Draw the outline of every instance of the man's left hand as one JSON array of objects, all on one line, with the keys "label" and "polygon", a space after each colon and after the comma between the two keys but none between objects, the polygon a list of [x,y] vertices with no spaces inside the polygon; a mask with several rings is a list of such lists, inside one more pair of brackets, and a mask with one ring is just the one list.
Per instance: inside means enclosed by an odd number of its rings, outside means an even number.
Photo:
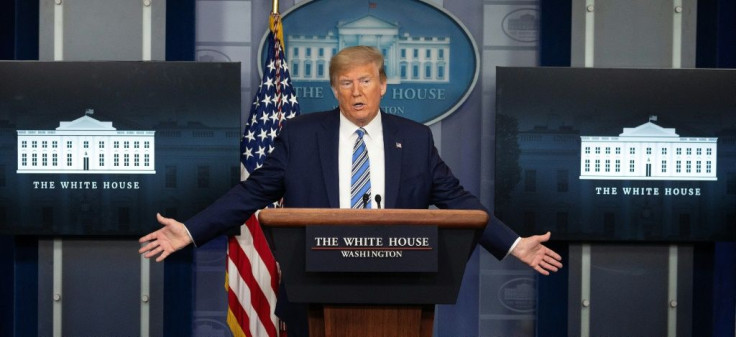
[{"label": "man's left hand", "polygon": [[543,275],[549,275],[550,271],[555,272],[562,268],[561,256],[552,250],[542,244],[550,239],[551,233],[549,232],[543,235],[536,235],[522,238],[510,253]]}]

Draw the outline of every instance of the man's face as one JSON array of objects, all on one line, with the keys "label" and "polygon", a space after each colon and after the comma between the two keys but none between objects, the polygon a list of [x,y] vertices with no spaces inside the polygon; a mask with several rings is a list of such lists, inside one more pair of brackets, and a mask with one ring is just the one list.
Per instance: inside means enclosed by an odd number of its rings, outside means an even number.
[{"label": "man's face", "polygon": [[336,87],[332,88],[339,105],[341,111],[346,118],[358,126],[362,127],[369,123],[379,112],[381,98],[386,91],[387,85],[385,81],[381,81],[378,67],[372,63],[368,63],[363,65],[353,67],[342,73],[337,75]]}]

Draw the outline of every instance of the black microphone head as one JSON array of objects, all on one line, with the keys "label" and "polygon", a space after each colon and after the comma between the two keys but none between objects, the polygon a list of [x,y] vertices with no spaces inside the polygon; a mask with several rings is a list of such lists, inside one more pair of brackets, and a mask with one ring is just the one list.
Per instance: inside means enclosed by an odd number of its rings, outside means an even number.
[{"label": "black microphone head", "polygon": [[363,200],[364,205],[366,205],[370,199],[370,193],[365,193],[362,198]]},{"label": "black microphone head", "polygon": [[375,197],[376,202],[380,203],[382,199],[381,195],[380,194],[376,194]]}]

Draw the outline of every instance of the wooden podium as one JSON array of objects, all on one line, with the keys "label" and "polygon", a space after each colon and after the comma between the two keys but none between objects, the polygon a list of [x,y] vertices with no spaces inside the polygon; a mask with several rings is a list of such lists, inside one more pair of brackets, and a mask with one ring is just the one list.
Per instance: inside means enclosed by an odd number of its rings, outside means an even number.
[{"label": "wooden podium", "polygon": [[[261,210],[259,217],[281,269],[288,297],[291,302],[309,304],[309,328],[311,337],[414,336],[432,336],[435,304],[454,304],[457,297],[468,257],[472,253],[477,238],[488,221],[487,213],[480,210],[449,210],[363,209],[359,210],[341,209],[307,209],[284,208]],[[307,272],[305,268],[306,238],[306,226],[345,226],[436,226],[438,231],[437,254],[437,272],[364,273],[360,272]]]}]

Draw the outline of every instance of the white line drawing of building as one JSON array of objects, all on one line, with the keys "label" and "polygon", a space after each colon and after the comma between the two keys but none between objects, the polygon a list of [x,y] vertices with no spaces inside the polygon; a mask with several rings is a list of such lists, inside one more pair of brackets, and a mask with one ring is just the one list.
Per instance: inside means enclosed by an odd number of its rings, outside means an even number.
[{"label": "white line drawing of building", "polygon": [[664,128],[651,122],[656,121],[656,116],[652,116],[648,122],[633,128],[624,128],[620,136],[581,136],[580,165],[580,179],[617,180],[676,180],[699,181],[717,181],[717,137],[680,137],[673,128]]},{"label": "white line drawing of building", "polygon": [[332,30],[321,36],[288,35],[288,58],[290,62],[290,73],[293,80],[302,81],[329,81],[329,62],[332,56],[345,47],[359,45],[368,45],[378,48],[384,55],[384,66],[389,84],[412,83],[449,83],[450,75],[450,37],[414,37],[407,33],[399,35],[399,25],[370,15],[350,21],[341,21],[337,23],[337,36]]},{"label": "white line drawing of building", "polygon": [[112,122],[103,122],[91,117],[93,110],[86,110],[85,115],[73,121],[61,121],[56,130],[17,130],[18,142],[17,174],[155,174],[155,131],[145,130],[118,130],[112,126]]}]

